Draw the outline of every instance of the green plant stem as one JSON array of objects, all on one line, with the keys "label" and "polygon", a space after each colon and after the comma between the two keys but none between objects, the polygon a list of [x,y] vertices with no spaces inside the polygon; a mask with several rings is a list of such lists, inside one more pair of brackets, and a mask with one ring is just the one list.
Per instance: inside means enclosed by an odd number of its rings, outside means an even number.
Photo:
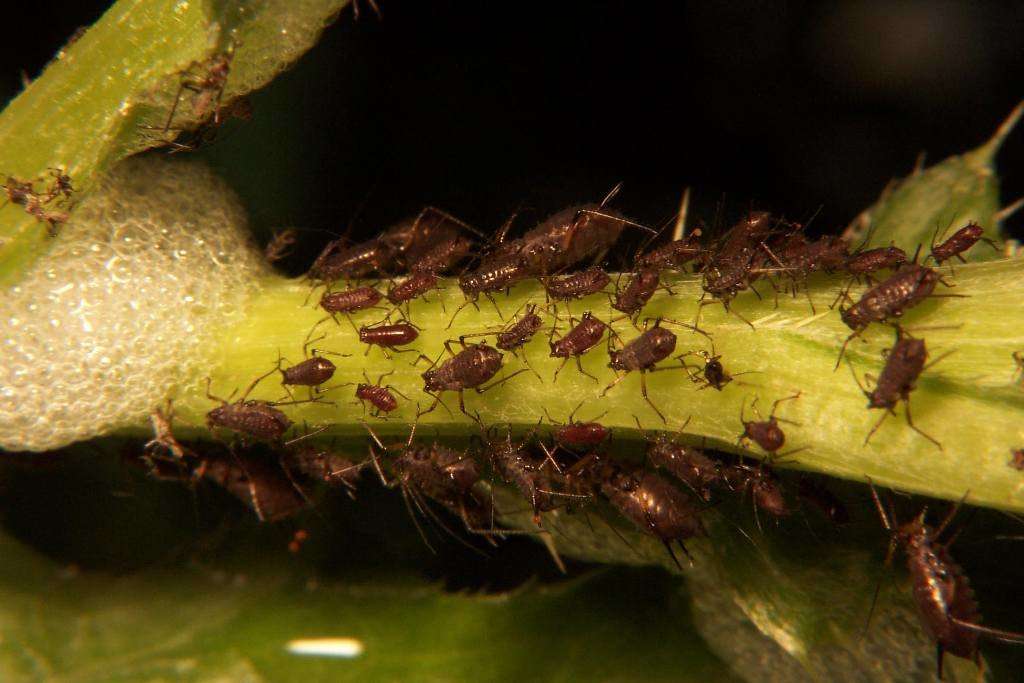
[{"label": "green plant stem", "polygon": [[[746,404],[746,420],[756,419],[749,403],[756,398],[763,416],[775,401],[799,393],[799,398],[781,403],[777,412],[787,437],[779,463],[957,501],[968,492],[971,504],[1024,511],[1021,474],[1007,465],[1010,449],[1024,444],[1024,392],[1014,380],[1013,351],[1024,347],[1024,313],[1018,304],[1024,294],[1024,262],[1007,260],[957,267],[949,289],[939,284],[936,293],[958,296],[931,298],[908,313],[900,322],[926,341],[932,358],[951,353],[924,373],[911,397],[915,425],[943,444],[941,450],[906,425],[903,408],[885,420],[867,445],[865,439],[882,412],[870,410],[846,363],[835,369],[839,348],[850,331],[829,305],[844,282],[840,277],[819,277],[810,282],[809,297],[782,294],[761,283],[763,301],[749,291],[734,299],[731,314],[716,303],[701,308],[700,327],[710,335],[726,369],[737,378],[720,392],[693,381],[677,360],[668,359],[645,377],[650,399],[668,419],[664,423],[641,396],[639,373],[634,373],[601,396],[614,379],[604,341],[583,357],[584,375],[570,362],[553,378],[562,361],[548,357],[547,336],[555,319],[524,350],[530,365],[506,353],[503,373],[533,368],[484,393],[465,392],[466,409],[487,424],[506,424],[528,430],[546,417],[564,422],[577,405],[576,420],[597,418],[621,436],[640,424],[644,430],[677,430],[688,421],[682,440],[763,458],[762,450],[739,448],[741,406]],[[497,310],[485,299],[461,312],[450,329],[445,328],[464,298],[452,280],[411,307],[411,320],[422,328],[412,352],[389,355],[361,344],[344,315],[333,322],[314,306],[318,298],[303,281],[267,278],[252,298],[245,324],[220,333],[221,343],[207,351],[213,394],[226,397],[275,367],[279,351],[291,364],[302,360],[302,343],[316,323],[314,348],[353,355],[335,359],[338,369],[321,402],[284,406],[293,421],[328,427],[328,434],[361,435],[364,417],[379,434],[404,437],[418,410],[429,408],[434,400],[422,391],[425,360],[413,365],[419,351],[433,359],[444,353],[443,341],[502,326]],[[702,289],[697,278],[682,275],[669,281],[672,292],[660,291],[644,310],[644,318],[665,318],[662,324],[678,334],[677,352],[712,350],[708,338],[668,321],[694,322]],[[354,386],[330,387],[364,381],[363,371],[373,380],[387,372],[384,382],[408,397],[388,421],[370,419],[353,397]],[[891,327],[874,325],[850,345],[846,355],[858,377],[881,372],[884,351],[895,337]],[[203,376],[184,380],[175,397],[178,426],[202,438],[205,413],[215,404],[205,397]],[[472,419],[460,412],[456,394],[446,393],[444,403],[418,420],[440,434],[464,434]],[[544,303],[543,290],[535,283],[523,284],[496,300],[506,321],[527,302]],[[607,297],[598,294],[568,306],[576,317],[589,310],[603,320],[612,319]],[[263,380],[249,397],[278,401],[288,398],[276,373]],[[612,327],[625,342],[640,334],[627,319],[619,319]],[[381,320],[388,310],[369,310],[352,316],[356,326]],[[556,321],[561,334],[569,327],[564,318]],[[297,388],[295,398],[308,397],[306,388]],[[696,366],[700,357],[688,356],[685,361]],[[559,303],[558,314],[565,317],[566,306]]]}]

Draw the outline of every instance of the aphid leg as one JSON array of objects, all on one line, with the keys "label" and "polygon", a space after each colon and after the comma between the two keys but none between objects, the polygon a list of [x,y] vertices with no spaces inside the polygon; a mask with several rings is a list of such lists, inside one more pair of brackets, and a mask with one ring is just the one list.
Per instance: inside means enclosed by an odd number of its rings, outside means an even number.
[{"label": "aphid leg", "polygon": [[932,443],[941,451],[945,450],[940,442],[914,425],[911,414],[909,396],[905,401],[905,414],[907,423],[912,429]]},{"label": "aphid leg", "polygon": [[573,357],[577,366],[579,372],[584,375],[592,379],[596,382],[600,381],[597,377],[587,372],[583,369],[580,355],[574,355]]},{"label": "aphid leg", "polygon": [[448,324],[445,329],[450,329],[459,313],[468,305],[472,305],[478,311],[480,310],[477,301],[478,296],[473,298],[467,298],[456,310],[450,319]]},{"label": "aphid leg", "polygon": [[850,341],[856,337],[860,336],[862,330],[855,330],[845,339],[842,345],[833,371],[835,372],[838,368],[844,355],[848,345]]},{"label": "aphid leg", "polygon": [[[777,409],[778,405],[783,402],[798,399],[802,395],[802,391],[798,391],[798,392],[790,396],[779,399],[774,402],[769,417],[770,418],[774,417]],[[782,421],[787,421],[780,418],[776,418],[777,420]],[[795,423],[789,422],[792,424],[797,424]]]},{"label": "aphid leg", "polygon": [[667,418],[665,416],[657,407],[649,397],[647,392],[646,379],[645,379],[647,371],[641,369],[640,374],[641,393],[644,399],[658,415],[662,419],[663,423],[668,424]]},{"label": "aphid leg", "polygon": [[520,369],[485,386],[475,387],[475,390],[479,395],[506,382],[510,380],[521,373],[528,372],[526,369]]}]

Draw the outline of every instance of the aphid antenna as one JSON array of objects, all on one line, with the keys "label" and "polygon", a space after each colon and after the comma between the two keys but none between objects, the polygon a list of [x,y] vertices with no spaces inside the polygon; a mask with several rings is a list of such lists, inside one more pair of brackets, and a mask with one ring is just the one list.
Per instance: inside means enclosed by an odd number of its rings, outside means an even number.
[{"label": "aphid antenna", "polygon": [[662,322],[667,323],[674,324],[700,334],[712,341],[712,352],[714,351],[713,338],[711,335],[700,328],[695,324],[687,323],[670,318],[661,317],[657,318],[645,318],[645,326],[651,320],[655,320],[655,327],[659,326]]}]

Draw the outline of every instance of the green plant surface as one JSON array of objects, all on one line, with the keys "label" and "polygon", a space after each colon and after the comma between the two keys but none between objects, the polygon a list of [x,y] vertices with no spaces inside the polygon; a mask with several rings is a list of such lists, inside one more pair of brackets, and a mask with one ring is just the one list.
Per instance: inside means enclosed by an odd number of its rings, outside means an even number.
[{"label": "green plant surface", "polygon": [[[177,129],[192,128],[213,114],[211,107],[196,109],[191,91],[182,92],[171,131],[163,132],[183,78],[203,77],[202,64],[227,50],[233,51],[231,71],[220,100],[225,103],[262,86],[314,44],[322,30],[349,0],[286,0],[180,2],[169,0],[122,0],[114,4],[99,21],[76,40],[63,48],[39,77],[7,105],[0,117],[0,170],[23,181],[44,177],[49,168],[63,168],[70,176],[79,197],[91,191],[99,175],[121,159],[174,138]],[[0,210],[0,283],[10,283],[53,242],[44,225],[12,203]]]},{"label": "green plant surface", "polygon": [[[295,561],[289,569],[263,560],[217,571],[207,566],[146,571],[122,578],[63,570],[6,536],[0,538],[0,630],[0,673],[5,681],[362,681],[369,680],[476,681],[541,680],[674,681],[738,680],[706,648],[689,624],[688,609],[676,582],[665,575],[607,570],[555,586],[539,586],[499,595],[446,593],[439,587],[393,572],[354,581],[319,581]],[[359,640],[364,652],[353,659],[293,654],[288,643],[310,638],[349,638]]]}]

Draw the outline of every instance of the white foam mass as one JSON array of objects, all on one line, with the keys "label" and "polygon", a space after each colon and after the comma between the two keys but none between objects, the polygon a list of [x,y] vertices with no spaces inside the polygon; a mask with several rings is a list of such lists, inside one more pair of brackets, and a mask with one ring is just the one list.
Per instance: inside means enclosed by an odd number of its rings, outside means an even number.
[{"label": "white foam mass", "polygon": [[193,162],[152,157],[131,159],[119,165],[75,211],[51,250],[34,264],[17,285],[0,295],[0,449],[35,451],[49,450],[141,421],[175,388],[208,370],[197,367],[215,333],[237,320],[265,265],[250,244],[245,212],[229,187],[204,166]]}]

